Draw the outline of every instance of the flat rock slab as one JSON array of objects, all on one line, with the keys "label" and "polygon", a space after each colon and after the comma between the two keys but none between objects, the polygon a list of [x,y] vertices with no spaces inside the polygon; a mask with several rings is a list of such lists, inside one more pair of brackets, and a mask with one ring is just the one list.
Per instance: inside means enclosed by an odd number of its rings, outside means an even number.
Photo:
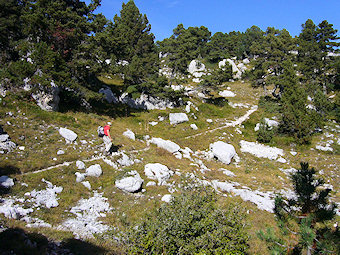
[{"label": "flat rock slab", "polygon": [[152,138],[150,141],[150,143],[152,143],[158,146],[159,147],[164,149],[170,152],[170,153],[174,153],[180,150],[180,146],[173,142],[169,140],[165,140],[161,138]]},{"label": "flat rock slab", "polygon": [[169,116],[170,123],[171,125],[176,124],[177,124],[189,121],[188,116],[187,117],[186,113],[170,113]]},{"label": "flat rock slab", "polygon": [[281,149],[274,147],[272,147],[257,143],[253,142],[249,142],[242,140],[240,142],[241,150],[242,152],[246,152],[252,154],[257,157],[266,158],[270,159],[271,160],[276,160],[279,156],[283,156],[284,155],[284,151]]}]

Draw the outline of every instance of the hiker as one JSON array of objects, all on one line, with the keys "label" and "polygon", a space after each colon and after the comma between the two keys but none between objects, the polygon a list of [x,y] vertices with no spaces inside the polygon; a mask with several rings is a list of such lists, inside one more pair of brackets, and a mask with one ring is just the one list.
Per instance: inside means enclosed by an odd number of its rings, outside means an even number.
[{"label": "hiker", "polygon": [[110,150],[112,146],[112,139],[110,133],[111,122],[108,122],[107,125],[104,126],[104,134],[103,139],[105,146],[105,150],[108,155],[110,152]]}]

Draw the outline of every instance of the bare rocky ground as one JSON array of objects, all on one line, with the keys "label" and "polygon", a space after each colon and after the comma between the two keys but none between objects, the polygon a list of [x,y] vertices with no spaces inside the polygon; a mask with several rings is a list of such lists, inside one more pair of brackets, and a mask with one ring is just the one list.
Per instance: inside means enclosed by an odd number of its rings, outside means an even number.
[{"label": "bare rocky ground", "polygon": [[[229,106],[221,108],[204,104],[200,98],[193,96],[190,103],[178,109],[158,110],[132,113],[132,116],[112,118],[106,116],[90,115],[82,113],[46,113],[27,103],[23,103],[18,100],[4,99],[5,105],[1,110],[1,125],[16,146],[10,150],[0,149],[0,166],[3,190],[0,205],[1,228],[2,233],[17,226],[28,232],[39,232],[56,241],[49,253],[62,254],[53,250],[64,249],[60,242],[66,238],[73,238],[109,248],[113,241],[118,239],[126,222],[136,222],[141,215],[162,203],[171,202],[171,197],[180,192],[184,182],[193,181],[198,185],[212,186],[220,195],[222,203],[233,201],[239,202],[248,210],[251,227],[251,252],[258,253],[262,249],[254,234],[261,226],[273,223],[273,203],[275,195],[292,196],[291,186],[289,176],[299,165],[299,161],[308,161],[326,181],[326,186],[332,188],[332,200],[339,203],[340,199],[338,192],[340,180],[339,169],[339,138],[340,126],[330,121],[324,128],[323,132],[315,136],[310,146],[298,146],[288,139],[276,138],[271,144],[267,145],[257,143],[254,128],[263,116],[275,119],[276,115],[269,116],[257,104],[262,91],[251,88],[248,84],[237,82],[228,84],[235,97],[229,99]],[[113,123],[111,131],[117,151],[108,156],[104,155],[102,140],[96,135],[97,125],[104,125],[108,120]],[[169,113],[185,113],[188,119],[182,118],[177,124],[170,124]],[[66,128],[76,133],[76,138],[62,135],[61,129]],[[66,247],[63,253],[68,254]]]}]

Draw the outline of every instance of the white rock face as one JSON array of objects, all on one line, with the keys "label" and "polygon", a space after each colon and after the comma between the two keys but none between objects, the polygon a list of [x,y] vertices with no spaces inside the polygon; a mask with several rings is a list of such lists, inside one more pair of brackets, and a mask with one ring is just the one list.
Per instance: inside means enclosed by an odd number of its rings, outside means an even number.
[{"label": "white rock face", "polygon": [[191,124],[190,127],[194,130],[198,130],[198,128],[196,124]]},{"label": "white rock face", "polygon": [[161,138],[152,138],[150,141],[150,143],[152,143],[158,146],[159,147],[164,149],[170,152],[170,153],[174,153],[180,150],[180,146],[173,142],[169,140],[165,140]]},{"label": "white rock face", "polygon": [[223,90],[225,91],[220,91],[219,94],[220,96],[225,97],[235,97],[236,96],[235,93],[231,92],[233,91],[227,90]]},{"label": "white rock face", "polygon": [[109,103],[117,103],[119,102],[117,97],[113,94],[112,90],[108,87],[104,87],[106,88],[101,88],[99,91],[99,93],[106,95],[105,96],[106,101]]},{"label": "white rock face", "polygon": [[164,195],[161,199],[161,201],[168,203],[171,202],[172,196],[171,194],[168,194]]},{"label": "white rock face", "polygon": [[93,238],[93,234],[100,234],[109,230],[110,227],[97,220],[100,217],[106,217],[106,212],[110,212],[112,209],[107,201],[108,199],[104,197],[101,193],[94,192],[94,196],[88,199],[81,199],[76,206],[71,208],[70,212],[76,216],[76,218],[71,218],[62,223],[62,226],[59,227],[59,229],[64,230],[69,230],[73,232],[77,238]]},{"label": "white rock face", "polygon": [[143,94],[138,98],[136,99],[129,97],[127,93],[123,93],[119,100],[121,103],[129,105],[132,108],[141,109],[152,110],[156,109],[163,110],[170,108],[170,109],[175,107],[175,103],[168,100],[164,100]]},{"label": "white rock face", "polygon": [[135,140],[135,136],[134,132],[130,131],[132,130],[127,129],[123,134],[125,136],[131,139],[131,140]]},{"label": "white rock face", "polygon": [[159,163],[150,163],[146,165],[144,171],[146,176],[151,179],[158,180],[158,185],[162,185],[173,175],[173,171],[169,170],[168,167]]},{"label": "white rock face", "polygon": [[76,140],[77,138],[77,134],[71,130],[70,130],[66,128],[60,128],[59,130],[59,134],[64,138],[65,138],[67,142],[72,142]]},{"label": "white rock face", "polygon": [[85,179],[86,175],[85,173],[81,173],[77,172],[75,173],[76,177],[76,182],[81,182]]},{"label": "white rock face", "polygon": [[231,160],[236,154],[236,152],[234,146],[221,141],[217,141],[217,142],[210,144],[210,149],[213,154],[217,159],[223,163],[228,164],[230,164]]},{"label": "white rock face", "polygon": [[86,175],[89,176],[99,177],[102,173],[102,170],[100,165],[98,164],[94,164],[96,165],[93,165],[86,169]]},{"label": "white rock face", "polygon": [[0,179],[0,186],[4,187],[5,188],[12,188],[10,187],[14,186],[14,184],[13,179],[8,177],[9,176],[1,176]]},{"label": "white rock face", "polygon": [[130,192],[131,193],[136,192],[140,190],[144,181],[143,180],[137,171],[131,171],[127,173],[128,176],[120,180],[116,180],[115,183],[116,187],[126,192]]},{"label": "white rock face", "polygon": [[60,99],[59,94],[60,90],[58,86],[57,87],[53,81],[52,80],[51,85],[47,92],[43,91],[40,91],[35,94],[32,94],[33,99],[36,101],[38,106],[42,109],[46,111],[54,111],[58,110],[58,106]]},{"label": "white rock face", "polygon": [[239,149],[243,152],[246,152],[252,154],[257,157],[266,158],[270,159],[271,160],[276,160],[279,156],[283,156],[284,154],[283,150],[275,147],[272,147],[257,143],[244,141],[245,140],[241,140],[240,143],[241,149]]},{"label": "white rock face", "polygon": [[[279,126],[279,122],[278,121],[272,120],[268,118],[264,118],[265,123],[268,125],[270,131],[273,127],[277,127]],[[261,123],[257,123],[254,129],[254,131],[258,131],[261,125]]]},{"label": "white rock face", "polygon": [[76,162],[76,167],[80,170],[85,169],[85,165],[84,162],[83,162],[79,160],[77,161]]},{"label": "white rock face", "polygon": [[172,125],[181,123],[189,121],[188,116],[187,117],[186,113],[170,113],[169,116],[170,124]]},{"label": "white rock face", "polygon": [[236,65],[234,61],[231,59],[225,59],[219,62],[219,68],[223,68],[226,64],[227,62],[232,66],[233,78],[236,79],[240,79],[242,74],[242,73]]}]

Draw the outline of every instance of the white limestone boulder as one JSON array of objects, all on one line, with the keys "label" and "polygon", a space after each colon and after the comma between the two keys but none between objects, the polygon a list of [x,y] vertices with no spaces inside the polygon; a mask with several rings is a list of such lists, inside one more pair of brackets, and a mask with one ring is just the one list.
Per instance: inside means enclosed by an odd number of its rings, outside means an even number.
[{"label": "white limestone boulder", "polygon": [[219,94],[220,96],[225,97],[235,97],[236,96],[235,93],[231,92],[233,91],[227,90],[223,90],[225,91],[220,91]]},{"label": "white limestone boulder", "polygon": [[141,190],[142,185],[144,181],[143,180],[140,176],[137,171],[131,171],[127,173],[125,177],[119,180],[116,180],[115,183],[116,187],[126,192],[128,192],[133,193],[138,191]]},{"label": "white limestone boulder", "polygon": [[60,128],[59,130],[59,134],[68,142],[72,142],[76,140],[77,138],[77,134],[71,130],[70,130],[66,128]]},{"label": "white limestone boulder", "polygon": [[134,132],[128,129],[122,134],[125,136],[131,139],[131,140],[135,140],[135,136]]},{"label": "white limestone boulder", "polygon": [[7,176],[1,176],[0,179],[0,187],[7,188],[7,189],[12,187],[13,185],[14,187],[14,183],[13,179]]},{"label": "white limestone boulder", "polygon": [[170,113],[169,116],[170,124],[172,125],[181,123],[189,121],[188,116],[187,117],[186,113]]},{"label": "white limestone boulder", "polygon": [[102,175],[102,170],[100,165],[99,164],[95,164],[93,165],[92,165],[88,168],[86,170],[86,175],[89,176],[98,177]]},{"label": "white limestone boulder", "polygon": [[210,144],[210,149],[214,156],[215,157],[220,161],[223,163],[227,164],[231,164],[230,163],[232,159],[236,154],[236,152],[234,146],[230,144],[221,141],[217,141],[217,142]]},{"label": "white limestone boulder", "polygon": [[158,181],[158,185],[162,185],[165,184],[168,179],[172,176],[174,172],[170,170],[169,169],[168,167],[159,163],[150,163],[145,165],[144,172],[147,177],[151,179],[156,180]]},{"label": "white limestone boulder", "polygon": [[150,141],[150,143],[154,144],[158,147],[162,148],[170,152],[170,153],[174,153],[180,150],[180,146],[173,142],[169,140],[165,140],[161,138],[152,138]]},{"label": "white limestone boulder", "polygon": [[205,72],[206,70],[205,65],[199,61],[197,60],[192,60],[189,65],[188,68],[188,72],[192,74],[196,72]]},{"label": "white limestone boulder", "polygon": [[83,162],[79,160],[77,161],[76,162],[76,167],[80,170],[85,169],[85,165],[84,162]]},{"label": "white limestone boulder", "polygon": [[168,194],[164,195],[161,199],[161,201],[168,203],[170,203],[172,199],[172,195],[171,194]]},{"label": "white limestone boulder", "polygon": [[196,124],[190,124],[190,127],[194,130],[198,130],[198,128]]},{"label": "white limestone boulder", "polygon": [[81,173],[77,172],[75,173],[76,177],[76,182],[81,182],[85,179],[86,175],[85,173]]}]

